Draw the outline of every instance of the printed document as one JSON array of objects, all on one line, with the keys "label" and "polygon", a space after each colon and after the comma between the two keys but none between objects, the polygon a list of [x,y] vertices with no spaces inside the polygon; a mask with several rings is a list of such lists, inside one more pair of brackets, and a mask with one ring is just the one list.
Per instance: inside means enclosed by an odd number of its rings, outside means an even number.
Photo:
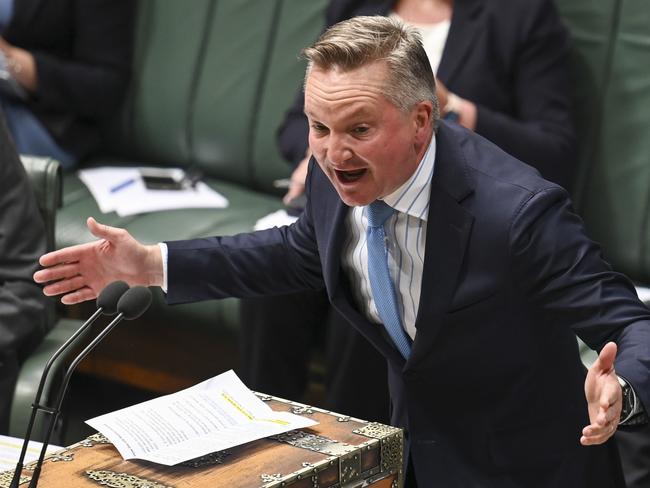
[{"label": "printed document", "polygon": [[208,454],[272,435],[318,424],[313,420],[286,412],[276,412],[249,390],[232,370],[181,391],[91,419],[85,422],[104,435],[113,443],[124,459],[140,459],[170,466]]}]

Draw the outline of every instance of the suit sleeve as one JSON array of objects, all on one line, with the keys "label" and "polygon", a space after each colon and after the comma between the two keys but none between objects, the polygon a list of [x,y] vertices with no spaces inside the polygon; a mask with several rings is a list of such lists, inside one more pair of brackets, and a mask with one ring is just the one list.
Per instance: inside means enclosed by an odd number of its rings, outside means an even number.
[{"label": "suit sleeve", "polygon": [[510,89],[513,99],[513,110],[511,114],[496,111],[484,105],[477,105],[477,132],[519,159],[537,168],[544,177],[567,188],[571,186],[576,164],[576,143],[571,112],[570,89],[567,58],[569,46],[569,37],[552,2],[544,0],[540,2],[527,2],[518,9],[521,18],[517,26],[506,26],[517,29],[516,50]]},{"label": "suit sleeve", "polygon": [[114,112],[115,108],[121,101],[129,79],[133,30],[134,4],[129,0],[83,0],[76,2],[73,10],[75,31],[72,57],[67,59],[45,50],[37,50],[32,52],[35,59],[38,79],[38,88],[35,96],[36,102],[45,109],[74,113],[80,116],[94,120],[99,120]]},{"label": "suit sleeve", "polygon": [[169,303],[179,303],[229,297],[247,298],[265,295],[279,295],[308,290],[318,290],[324,288],[319,254],[312,222],[311,206],[309,204],[302,213],[298,221],[291,225],[238,235],[168,242],[168,290],[167,299]]},{"label": "suit sleeve", "polygon": [[650,407],[650,315],[647,308],[638,299],[632,283],[623,275],[612,270],[610,265],[603,259],[600,248],[585,236],[583,223],[572,209],[568,196],[564,190],[555,187],[537,193],[524,203],[512,222],[511,234],[513,270],[517,280],[521,283],[530,302],[548,324],[567,324],[591,348],[598,351],[609,341],[617,342],[619,350],[615,366],[617,373],[629,380],[646,408]]}]

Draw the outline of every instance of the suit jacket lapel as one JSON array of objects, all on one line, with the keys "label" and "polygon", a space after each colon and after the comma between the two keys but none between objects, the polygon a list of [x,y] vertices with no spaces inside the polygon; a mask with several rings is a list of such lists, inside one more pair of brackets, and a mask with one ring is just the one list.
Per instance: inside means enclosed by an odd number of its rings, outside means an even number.
[{"label": "suit jacket lapel", "polygon": [[435,168],[432,183],[427,229],[426,251],[423,271],[422,288],[416,323],[417,332],[411,355],[407,364],[407,368],[414,366],[428,354],[440,329],[441,319],[451,302],[462,265],[473,222],[473,216],[464,209],[460,202],[473,192],[471,179],[467,172],[467,165],[456,138],[450,136],[449,130],[443,122],[438,130]]},{"label": "suit jacket lapel", "polygon": [[354,325],[357,330],[388,360],[397,365],[400,370],[405,363],[404,359],[391,341],[387,338],[382,329],[383,326],[372,323],[361,313],[357,309],[354,305],[354,297],[347,281],[344,276],[341,276],[340,284],[331,300],[333,307],[343,316]]},{"label": "suit jacket lapel", "polygon": [[448,36],[437,72],[437,77],[445,84],[449,84],[474,44],[475,38],[480,31],[481,24],[480,20],[483,7],[483,2],[476,0],[456,0],[454,4],[451,24]]},{"label": "suit jacket lapel", "polygon": [[329,238],[325,246],[326,252],[322,261],[323,271],[323,275],[329,297],[331,301],[341,283],[339,277],[340,273],[342,249],[345,242],[345,217],[348,211],[348,207],[337,197],[335,206],[333,210],[333,217],[327,219],[331,226],[324,234]]}]

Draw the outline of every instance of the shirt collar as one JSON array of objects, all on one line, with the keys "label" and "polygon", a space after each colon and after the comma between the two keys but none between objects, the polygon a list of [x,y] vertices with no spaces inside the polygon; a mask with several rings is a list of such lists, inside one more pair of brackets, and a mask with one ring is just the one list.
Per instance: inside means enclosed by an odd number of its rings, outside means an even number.
[{"label": "shirt collar", "polygon": [[403,184],[393,192],[382,199],[389,205],[399,212],[404,213],[416,218],[427,221],[428,211],[429,206],[431,181],[433,173],[436,151],[436,143],[435,134],[433,134],[431,141],[423,157],[413,175]]}]

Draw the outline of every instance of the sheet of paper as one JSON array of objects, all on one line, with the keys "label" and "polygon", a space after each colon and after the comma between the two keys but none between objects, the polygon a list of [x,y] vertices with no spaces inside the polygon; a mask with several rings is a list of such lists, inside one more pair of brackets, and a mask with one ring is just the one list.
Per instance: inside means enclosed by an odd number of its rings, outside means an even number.
[{"label": "sheet of paper", "polygon": [[289,215],[285,209],[281,209],[265,216],[258,220],[254,226],[254,230],[262,230],[274,227],[279,227],[285,225],[289,225],[296,221],[298,217]]},{"label": "sheet of paper", "polygon": [[[19,459],[23,443],[23,439],[0,435],[0,471],[14,470]],[[26,452],[24,464],[37,460],[40,454],[42,447],[41,442],[30,441]],[[46,452],[49,454],[63,449],[61,446],[49,445]]]},{"label": "sheet of paper", "polygon": [[246,387],[232,370],[185,390],[94,418],[86,422],[104,435],[113,443],[124,459],[142,459],[166,465],[173,465],[208,454],[265,437],[316,424],[313,420],[286,412],[275,412]]},{"label": "sheet of paper", "polygon": [[646,287],[638,286],[636,286],[637,295],[640,300],[647,304],[650,303],[650,288]]},{"label": "sheet of paper", "polygon": [[[101,167],[81,170],[77,173],[81,180],[88,188],[103,213],[114,211],[121,217],[142,213],[183,208],[224,208],[228,206],[228,200],[203,182],[198,182],[195,187],[179,190],[152,190],[146,188],[140,174],[140,168],[128,167]],[[183,171],[179,168],[169,168],[169,174],[179,180],[183,177]]]}]

